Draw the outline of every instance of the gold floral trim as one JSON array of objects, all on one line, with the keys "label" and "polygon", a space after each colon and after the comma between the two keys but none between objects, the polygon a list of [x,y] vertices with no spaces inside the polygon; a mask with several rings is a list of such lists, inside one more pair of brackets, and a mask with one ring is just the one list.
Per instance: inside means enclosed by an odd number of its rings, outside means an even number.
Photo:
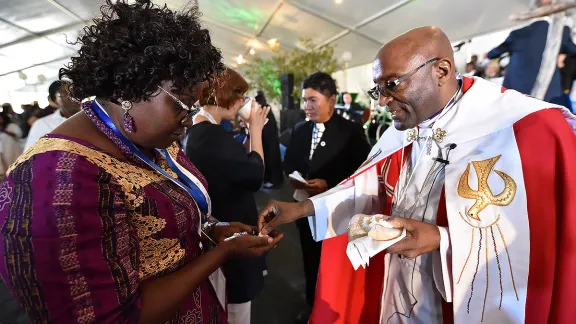
[{"label": "gold floral trim", "polygon": [[[36,155],[53,151],[60,151],[69,152],[83,157],[111,175],[122,188],[125,195],[125,206],[132,212],[131,223],[136,229],[139,240],[140,254],[140,262],[139,275],[140,279],[144,279],[167,269],[180,261],[185,255],[185,251],[181,247],[178,239],[164,238],[156,239],[151,236],[158,233],[166,226],[166,220],[153,216],[144,216],[134,212],[144,201],[144,197],[135,195],[134,191],[139,190],[152,183],[166,180],[163,176],[155,171],[142,168],[119,160],[109,155],[87,147],[73,141],[57,138],[43,138],[21,155],[13,165],[7,171],[7,175],[19,165]],[[172,157],[176,158],[180,148],[175,144],[168,148],[168,152]],[[163,160],[160,166],[171,175],[177,177]]]},{"label": "gold floral trim", "polygon": [[155,171],[149,170],[124,162],[122,162],[111,156],[87,147],[81,144],[69,140],[57,138],[42,138],[19,157],[16,162],[8,168],[7,175],[15,168],[22,163],[36,155],[52,151],[61,151],[68,152],[79,155],[85,158],[90,162],[96,165],[112,175],[118,183],[124,188],[125,192],[131,192],[142,188],[153,182],[161,181],[165,178]]},{"label": "gold floral trim", "polygon": [[185,256],[185,250],[181,248],[179,241],[175,239],[164,238],[160,239],[146,238],[140,241],[140,261],[139,276],[142,281],[149,277],[167,269],[176,264]]},{"label": "gold floral trim", "polygon": [[185,250],[181,248],[179,241],[176,239],[165,238],[157,239],[152,238],[151,236],[161,231],[166,225],[166,220],[152,216],[135,215],[132,219],[133,225],[135,226],[140,243],[140,261],[139,276],[142,281],[151,276],[161,272],[178,263],[185,255]]},{"label": "gold floral trim", "polygon": [[134,218],[133,224],[137,231],[138,237],[143,239],[149,237],[154,234],[159,232],[165,227],[166,223],[164,219],[153,216],[141,216]]},{"label": "gold floral trim", "polygon": [[178,154],[180,151],[180,147],[175,143],[174,142],[171,146],[166,149],[171,157],[175,160],[177,159]]}]

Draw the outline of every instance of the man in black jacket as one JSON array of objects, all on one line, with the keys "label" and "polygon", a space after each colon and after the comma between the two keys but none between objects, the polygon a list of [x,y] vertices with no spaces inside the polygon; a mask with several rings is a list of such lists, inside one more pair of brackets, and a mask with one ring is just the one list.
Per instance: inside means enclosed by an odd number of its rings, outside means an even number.
[{"label": "man in black jacket", "polygon": [[[337,97],[337,91],[335,83],[329,74],[316,72],[306,78],[302,84],[302,97],[307,120],[299,123],[293,129],[289,146],[286,152],[284,163],[284,170],[287,175],[297,173],[306,180],[307,184],[290,178],[290,182],[295,189],[306,195],[313,196],[324,192],[332,188],[352,174],[365,160],[370,150],[370,146],[367,141],[361,126],[353,123],[334,113],[334,108]],[[322,242],[314,242],[306,219],[297,220],[297,225],[299,229],[306,279],[306,294],[307,302],[311,308],[314,299]],[[301,313],[298,320],[306,323],[310,313]],[[294,198],[304,199],[301,195]]]}]

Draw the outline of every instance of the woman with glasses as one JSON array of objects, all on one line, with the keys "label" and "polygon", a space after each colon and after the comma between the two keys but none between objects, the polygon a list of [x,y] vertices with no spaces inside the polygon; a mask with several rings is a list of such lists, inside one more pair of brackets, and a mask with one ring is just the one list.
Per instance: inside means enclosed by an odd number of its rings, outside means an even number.
[{"label": "woman with glasses", "polygon": [[[184,142],[184,151],[206,178],[210,185],[208,191],[213,203],[213,214],[218,220],[231,222],[236,221],[251,225],[256,225],[258,212],[253,192],[258,191],[262,185],[264,172],[264,158],[262,142],[262,134],[269,108],[262,108],[256,101],[252,100],[250,116],[247,122],[249,126],[251,150],[248,154],[245,147],[220,125],[221,121],[235,119],[240,108],[251,101],[243,96],[248,89],[248,83],[236,72],[227,68],[224,73],[215,79],[213,89],[205,88],[200,100],[202,109],[194,119],[194,125],[188,129]],[[231,260],[224,264],[223,269],[226,279],[228,295],[228,319],[231,324],[250,324],[250,312],[251,302],[260,292],[263,286],[263,271],[265,267],[264,258],[248,260]]]},{"label": "woman with glasses", "polygon": [[275,245],[281,236],[257,237],[253,227],[237,223],[220,223],[211,216],[212,206],[205,179],[174,142],[191,124],[192,104],[198,100],[202,87],[223,69],[221,53],[211,45],[208,31],[201,28],[196,8],[178,12],[154,5],[148,0],[138,0],[132,5],[119,1],[108,0],[102,8],[102,16],[84,30],[77,42],[82,46],[71,63],[60,71],[60,78],[70,81],[69,95],[76,100],[92,97],[82,103],[83,113],[75,115],[35,144],[12,165],[0,187],[0,248],[5,253],[0,262],[0,275],[34,323],[227,323],[225,285],[219,266],[231,258],[259,257]]}]

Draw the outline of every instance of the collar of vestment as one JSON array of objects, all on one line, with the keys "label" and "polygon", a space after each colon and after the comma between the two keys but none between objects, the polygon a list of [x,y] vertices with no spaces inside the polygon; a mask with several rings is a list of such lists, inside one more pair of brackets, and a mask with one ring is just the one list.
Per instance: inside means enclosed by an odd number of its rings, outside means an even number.
[{"label": "collar of vestment", "polygon": [[[453,114],[439,115],[432,128],[435,135],[437,129],[441,129],[442,140],[438,141],[442,147],[447,147],[453,144],[461,144],[499,131],[512,125],[519,120],[530,114],[540,110],[550,108],[559,109],[576,132],[576,117],[564,107],[539,100],[520,93],[514,90],[509,90],[478,77],[469,78],[463,76],[462,97],[451,110]],[[391,126],[382,136],[369,155],[369,163],[364,163],[357,173],[365,170],[403,147],[411,143],[418,138],[410,135],[413,130],[399,131]]]}]

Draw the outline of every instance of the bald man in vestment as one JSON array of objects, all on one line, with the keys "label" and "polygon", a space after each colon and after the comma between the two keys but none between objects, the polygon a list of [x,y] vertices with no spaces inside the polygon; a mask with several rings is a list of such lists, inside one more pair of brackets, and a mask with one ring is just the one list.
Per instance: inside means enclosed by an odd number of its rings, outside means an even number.
[{"label": "bald man in vestment", "polygon": [[[315,240],[324,241],[315,302],[310,324],[355,323],[569,323],[574,321],[576,296],[576,255],[573,247],[576,240],[576,200],[568,199],[576,179],[576,119],[566,108],[535,99],[477,78],[457,78],[452,50],[447,36],[437,27],[423,27],[409,31],[383,46],[377,54],[373,66],[374,87],[368,94],[391,112],[394,126],[387,130],[358,171],[330,191],[299,203],[272,201],[260,212],[260,227],[263,234],[280,225],[306,216]],[[370,258],[367,267],[355,270],[346,254],[349,222],[356,214],[393,216],[388,220],[394,227],[406,229],[406,237]],[[373,241],[372,250],[385,242]]]}]

